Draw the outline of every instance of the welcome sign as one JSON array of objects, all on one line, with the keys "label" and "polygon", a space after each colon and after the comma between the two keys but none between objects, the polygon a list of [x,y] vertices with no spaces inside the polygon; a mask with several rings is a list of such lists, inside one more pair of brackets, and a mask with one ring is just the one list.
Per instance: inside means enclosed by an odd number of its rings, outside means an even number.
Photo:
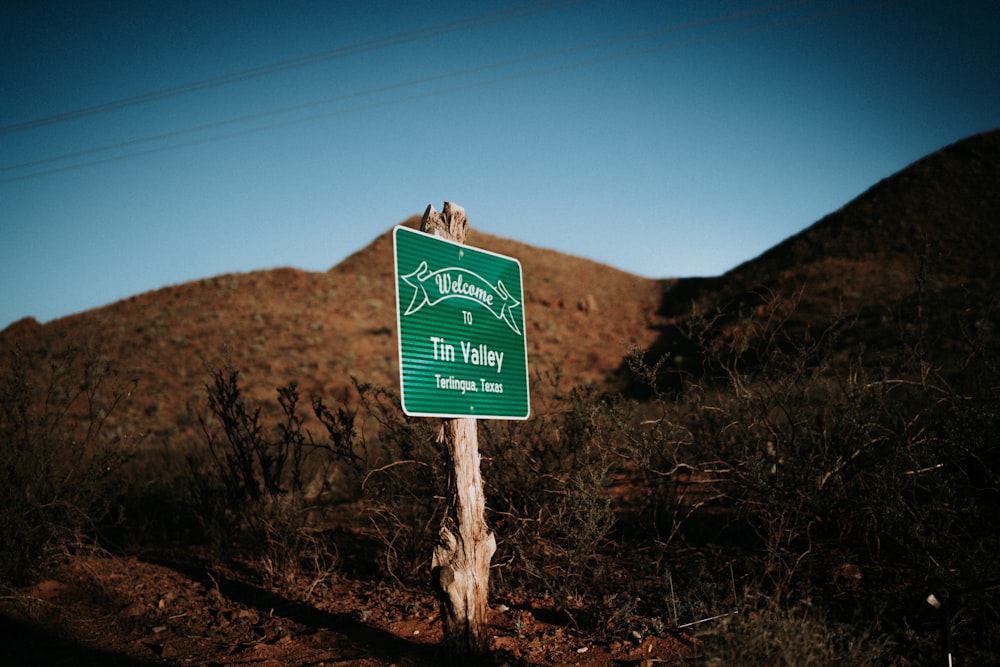
[{"label": "welcome sign", "polygon": [[405,413],[412,416],[526,419],[530,411],[521,265],[516,259],[473,248],[401,226],[394,228],[396,296],[402,406]]}]

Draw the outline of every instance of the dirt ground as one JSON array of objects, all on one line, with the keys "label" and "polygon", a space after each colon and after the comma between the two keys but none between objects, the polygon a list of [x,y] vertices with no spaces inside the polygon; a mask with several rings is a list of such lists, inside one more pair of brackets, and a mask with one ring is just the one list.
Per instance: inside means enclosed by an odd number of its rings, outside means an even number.
[{"label": "dirt ground", "polygon": [[[34,586],[0,595],[0,665],[79,665],[124,666],[154,664],[185,665],[323,665],[330,666],[435,665],[441,662],[438,649],[442,632],[436,602],[430,592],[363,582],[341,577],[288,584],[283,591],[269,590],[254,582],[260,578],[237,567],[208,567],[191,558],[114,557],[104,554],[68,555],[47,579]],[[542,601],[492,600],[489,621],[491,653],[482,660],[483,665],[576,665],[596,667],[677,663],[685,650],[685,637],[633,637],[604,644],[593,644],[564,624],[549,622],[553,616]]]}]

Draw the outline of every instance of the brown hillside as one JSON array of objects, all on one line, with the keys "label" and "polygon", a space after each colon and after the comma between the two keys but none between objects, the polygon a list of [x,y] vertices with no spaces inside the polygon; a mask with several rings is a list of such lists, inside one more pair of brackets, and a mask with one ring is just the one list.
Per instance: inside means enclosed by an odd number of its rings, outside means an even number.
[{"label": "brown hillside", "polygon": [[[389,230],[327,272],[315,273],[287,268],[217,276],[141,294],[110,305],[41,325],[28,317],[0,333],[0,351],[5,356],[16,343],[33,352],[55,353],[69,345],[97,349],[121,372],[139,381],[125,415],[128,428],[153,432],[157,441],[196,438],[196,413],[204,404],[209,369],[220,368],[228,354],[252,397],[274,401],[274,388],[295,380],[307,395],[322,395],[329,403],[350,398],[352,378],[394,388],[398,382],[392,238]],[[534,375],[560,369],[567,384],[606,382],[630,345],[648,346],[655,338],[654,315],[659,296],[657,283],[600,264],[471,230],[468,244],[519,258],[523,265],[530,366]],[[536,403],[544,397],[545,382],[534,382],[531,393]],[[405,224],[418,225],[419,216]]]},{"label": "brown hillside", "polygon": [[994,307],[1000,274],[1000,134],[999,130],[972,136],[929,155],[880,182],[837,211],[757,257],[719,277],[678,281],[666,287],[660,313],[670,321],[656,344],[650,350],[651,356],[687,355],[689,370],[696,370],[698,361],[692,361],[692,343],[682,334],[693,304],[703,313],[723,313],[716,335],[731,335],[731,324],[738,315],[763,316],[774,303],[780,309],[793,309],[787,324],[794,335],[805,337],[822,331],[837,322],[853,321],[869,349],[883,354],[901,345],[913,344],[917,329],[924,331],[923,351],[942,363],[956,364],[962,361],[950,357],[955,340],[969,335],[970,329],[986,330],[996,326]]},{"label": "brown hillside", "polygon": [[[879,346],[900,333],[883,327],[920,303],[926,324],[941,340],[960,335],[957,313],[988,313],[997,285],[997,257],[1000,252],[1000,131],[977,135],[940,150],[879,183],[847,205],[756,258],[717,278],[653,281],[593,262],[470,229],[468,243],[520,259],[524,274],[530,363],[535,375],[561,369],[565,385],[611,382],[629,345],[650,349],[651,356],[673,353],[688,370],[698,370],[699,363],[682,331],[695,303],[702,312],[755,313],[767,297],[799,303],[789,324],[804,335],[827,328],[833,321],[856,318],[867,328],[869,342]],[[127,413],[128,426],[171,440],[192,437],[210,368],[219,368],[228,353],[254,398],[273,400],[275,387],[294,380],[308,393],[339,401],[350,397],[351,377],[395,388],[397,373],[391,232],[385,233],[323,274],[285,268],[219,276],[164,288],[42,325],[28,317],[0,332],[0,354],[19,344],[32,351],[53,353],[70,345],[97,348],[122,372],[139,380]],[[532,384],[533,410],[544,400],[544,381]],[[419,216],[403,223],[416,227]]]},{"label": "brown hillside", "polygon": [[[725,274],[731,286],[762,284],[782,285],[803,281],[835,289],[853,300],[865,292],[864,299],[892,294],[895,289],[908,289],[921,267],[936,281],[929,289],[949,288],[966,284],[983,287],[997,283],[1000,244],[1000,130],[969,137],[917,161],[900,172],[880,182],[847,205],[747,263]],[[863,277],[869,271],[878,274],[870,279]],[[878,290],[877,294],[866,291],[871,288]]]}]

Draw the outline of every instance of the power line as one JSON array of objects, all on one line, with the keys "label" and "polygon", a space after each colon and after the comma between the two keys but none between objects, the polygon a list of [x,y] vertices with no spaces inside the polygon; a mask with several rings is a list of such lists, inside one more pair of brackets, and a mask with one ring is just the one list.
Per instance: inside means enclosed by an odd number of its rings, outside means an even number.
[{"label": "power line", "polygon": [[49,125],[153,102],[318,63],[408,43],[472,28],[510,20],[582,3],[589,0],[537,0],[533,2],[514,7],[381,37],[209,78],[183,84],[45,117],[0,127],[0,135],[12,134]]},{"label": "power line", "polygon": [[[312,122],[340,115],[359,112],[468,90],[627,58],[702,44],[870,10],[901,3],[907,0],[884,0],[878,2],[722,33],[664,44],[541,69],[537,69],[363,105],[313,115],[148,149],[1,179],[0,184],[4,184],[111,162],[230,139],[288,126]],[[778,10],[816,0],[798,0],[754,10],[610,39],[524,57],[346,94],[326,99],[243,116],[139,139],[126,141],[46,159],[0,168],[5,171],[39,165],[105,151],[129,147],[285,113],[455,77],[624,42],[675,31]]]},{"label": "power line", "polygon": [[0,173],[35,167],[94,154],[146,144],[226,126],[238,124],[302,110],[433,82],[518,65],[656,36],[781,10],[798,5],[808,4],[817,0],[796,0],[789,2],[665,27],[544,52],[429,76],[393,84],[384,85],[307,102],[240,116],[191,127],[105,145],[11,165],[0,166]]}]

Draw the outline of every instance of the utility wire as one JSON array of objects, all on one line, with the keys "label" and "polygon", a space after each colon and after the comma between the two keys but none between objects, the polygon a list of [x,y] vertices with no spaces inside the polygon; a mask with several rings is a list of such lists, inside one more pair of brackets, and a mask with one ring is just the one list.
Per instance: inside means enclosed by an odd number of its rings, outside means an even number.
[{"label": "utility wire", "polygon": [[426,39],[472,28],[510,20],[582,3],[589,0],[538,0],[527,4],[373,39],[213,77],[45,117],[0,127],[0,135],[12,134],[49,125],[153,102],[318,63]]},{"label": "utility wire", "polygon": [[[517,80],[609,62],[616,60],[697,45],[875,9],[907,1],[905,0],[884,0],[879,2],[816,14],[758,26],[614,54],[582,61],[523,72],[344,109],[269,124],[144,150],[2,179],[0,184],[8,183],[100,164],[239,137],[273,129],[312,122],[340,115],[370,110]],[[725,20],[815,1],[799,0],[726,17],[721,17],[593,43],[502,62],[349,94],[323,100],[250,115],[154,136],[87,150],[72,154],[3,168],[0,171],[44,163],[116,148],[126,147],[268,116],[358,97],[508,65],[524,62],[681,29]]]},{"label": "utility wire", "polygon": [[811,3],[817,0],[795,0],[775,5],[686,23],[676,24],[661,28],[506,60],[392,84],[384,85],[307,102],[240,116],[191,127],[105,145],[36,160],[10,165],[0,166],[0,173],[39,166],[107,151],[116,150],[196,133],[224,126],[238,124],[330,104],[405,88],[551,58],[656,36],[786,9],[793,6]]}]

